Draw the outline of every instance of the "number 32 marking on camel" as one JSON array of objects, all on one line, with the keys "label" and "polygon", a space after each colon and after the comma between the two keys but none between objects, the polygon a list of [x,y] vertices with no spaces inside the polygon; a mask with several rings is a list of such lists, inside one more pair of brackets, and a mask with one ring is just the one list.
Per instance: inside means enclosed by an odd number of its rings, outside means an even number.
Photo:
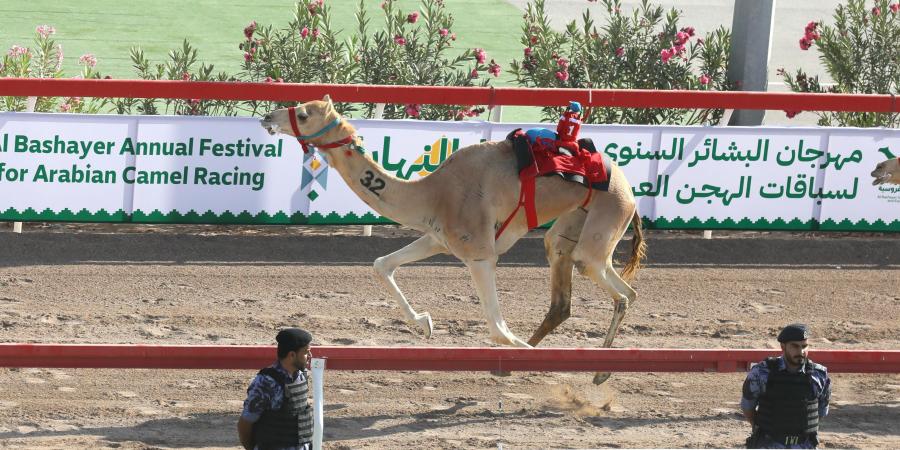
[{"label": "number 32 marking on camel", "polygon": [[377,176],[370,170],[365,170],[365,177],[360,179],[360,183],[370,191],[377,196],[381,196],[380,195],[379,191],[385,187],[385,181]]}]

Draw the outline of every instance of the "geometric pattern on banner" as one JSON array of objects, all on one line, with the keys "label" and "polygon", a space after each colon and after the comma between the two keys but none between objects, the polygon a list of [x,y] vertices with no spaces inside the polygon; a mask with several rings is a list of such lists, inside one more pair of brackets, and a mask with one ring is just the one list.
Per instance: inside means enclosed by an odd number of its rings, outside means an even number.
[{"label": "geometric pattern on banner", "polygon": [[328,167],[312,152],[311,152],[304,155],[301,183],[301,189],[306,188],[311,182],[316,181],[323,189],[327,189],[327,183]]}]

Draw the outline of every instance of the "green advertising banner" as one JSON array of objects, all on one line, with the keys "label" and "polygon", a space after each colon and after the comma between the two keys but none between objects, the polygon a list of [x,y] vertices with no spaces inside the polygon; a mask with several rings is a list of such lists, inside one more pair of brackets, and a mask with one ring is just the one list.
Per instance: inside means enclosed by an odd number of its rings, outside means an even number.
[{"label": "green advertising banner", "polygon": [[[391,223],[368,208],[320,156],[303,154],[295,140],[285,135],[269,136],[255,118],[240,118],[0,113],[0,221],[27,221],[258,224],[358,224]],[[900,231],[900,186],[872,186],[869,172],[890,154],[900,154],[900,130],[802,127],[695,127],[584,125],[580,131],[622,168],[636,197],[639,211],[650,227],[666,229],[720,229]],[[502,140],[514,128],[540,128],[545,124],[500,124],[485,122],[451,122],[350,120],[364,140],[367,154],[395,178],[411,180],[433,173],[456,150],[486,140]]]}]

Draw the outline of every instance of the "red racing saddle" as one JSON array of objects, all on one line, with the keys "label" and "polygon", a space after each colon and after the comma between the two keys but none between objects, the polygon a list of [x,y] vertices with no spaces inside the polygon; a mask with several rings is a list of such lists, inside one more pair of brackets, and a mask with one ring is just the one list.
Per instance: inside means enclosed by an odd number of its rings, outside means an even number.
[{"label": "red racing saddle", "polygon": [[511,141],[516,157],[521,188],[518,205],[495,233],[496,241],[520,208],[524,208],[529,230],[538,226],[534,201],[535,191],[535,181],[538,176],[559,176],[568,181],[579,183],[590,188],[582,205],[586,206],[590,200],[594,189],[608,191],[611,172],[611,162],[608,156],[597,151],[591,139],[585,138],[578,140],[579,148],[574,154],[570,149],[558,146],[556,140],[543,137],[530,138],[523,129],[516,129],[507,136],[507,140]]}]

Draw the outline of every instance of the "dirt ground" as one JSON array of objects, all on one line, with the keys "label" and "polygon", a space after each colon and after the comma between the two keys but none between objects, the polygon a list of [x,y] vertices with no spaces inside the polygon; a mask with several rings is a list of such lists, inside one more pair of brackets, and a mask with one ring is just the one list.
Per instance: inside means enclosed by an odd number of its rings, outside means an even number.
[{"label": "dirt ground", "polygon": [[[24,234],[12,234],[8,225],[0,224],[0,342],[62,343],[271,344],[277,328],[297,325],[313,331],[317,345],[488,346],[487,330],[466,269],[450,257],[437,257],[399,269],[396,279],[415,307],[434,316],[435,335],[427,341],[400,321],[399,310],[373,275],[371,261],[412,241],[411,232],[392,226],[376,226],[373,238],[358,236],[361,227],[250,227],[27,224]],[[737,411],[743,374],[621,373],[598,388],[587,373],[515,373],[507,377],[465,372],[325,372],[325,449],[348,449],[682,447],[740,447],[749,430]],[[816,348],[900,349],[900,236],[730,232],[715,232],[713,240],[703,240],[695,233],[650,232],[648,264],[634,285],[639,294],[614,345],[620,347],[715,348],[775,348],[775,332],[786,323],[803,320],[812,326]],[[238,448],[235,426],[251,371],[47,369],[0,369],[0,448]],[[834,391],[830,416],[823,420],[821,436],[823,448],[900,448],[900,375],[833,374]],[[527,339],[548,310],[548,271],[539,232],[522,239],[502,260],[498,273],[499,294],[506,320],[515,334]],[[611,313],[611,300],[585,278],[576,275],[571,318],[541,344],[556,347],[597,347],[602,343]]]}]

